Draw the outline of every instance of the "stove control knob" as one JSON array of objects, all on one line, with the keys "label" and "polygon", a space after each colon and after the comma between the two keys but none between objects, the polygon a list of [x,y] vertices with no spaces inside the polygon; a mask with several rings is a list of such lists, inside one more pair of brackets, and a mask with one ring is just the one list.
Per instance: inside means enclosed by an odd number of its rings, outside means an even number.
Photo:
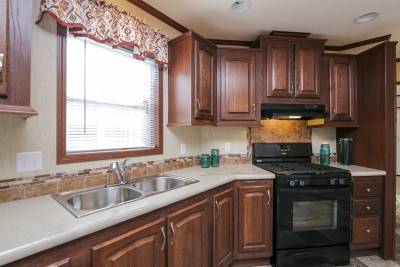
[{"label": "stove control knob", "polygon": [[304,180],[300,180],[299,183],[300,186],[304,187],[305,185],[305,181]]},{"label": "stove control knob", "polygon": [[339,181],[340,186],[341,185],[345,185],[347,181],[347,179],[345,178],[340,178]]},{"label": "stove control knob", "polygon": [[289,186],[291,187],[295,187],[296,185],[296,181],[294,180],[289,180]]},{"label": "stove control knob", "polygon": [[337,179],[330,179],[329,182],[330,185],[337,185],[338,183]]}]

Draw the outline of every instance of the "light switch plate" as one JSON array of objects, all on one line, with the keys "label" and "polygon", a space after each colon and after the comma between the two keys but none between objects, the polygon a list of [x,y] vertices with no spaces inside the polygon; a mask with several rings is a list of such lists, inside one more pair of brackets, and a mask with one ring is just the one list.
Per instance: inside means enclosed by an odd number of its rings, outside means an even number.
[{"label": "light switch plate", "polygon": [[43,152],[40,151],[36,152],[31,152],[17,153],[16,156],[16,170],[18,173],[23,172],[38,171],[43,169],[42,164],[42,153]]},{"label": "light switch plate", "polygon": [[224,152],[230,152],[231,150],[231,143],[228,143],[228,142],[224,144]]},{"label": "light switch plate", "polygon": [[181,155],[182,155],[186,154],[186,144],[181,144]]}]

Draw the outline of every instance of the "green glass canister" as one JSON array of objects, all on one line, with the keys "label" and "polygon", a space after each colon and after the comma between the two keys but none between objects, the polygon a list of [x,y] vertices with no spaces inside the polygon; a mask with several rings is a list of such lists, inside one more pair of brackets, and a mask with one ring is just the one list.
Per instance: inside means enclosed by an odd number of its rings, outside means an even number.
[{"label": "green glass canister", "polygon": [[345,165],[351,165],[352,163],[352,155],[353,139],[351,138],[341,138],[339,139],[340,149],[340,164]]},{"label": "green glass canister", "polygon": [[219,149],[211,149],[211,167],[219,167],[220,164]]},{"label": "green glass canister", "polygon": [[210,166],[210,155],[208,154],[202,154],[200,157],[200,164],[201,168],[209,168]]},{"label": "green glass canister", "polygon": [[330,165],[330,145],[326,143],[322,143],[320,149],[320,164],[323,165]]}]

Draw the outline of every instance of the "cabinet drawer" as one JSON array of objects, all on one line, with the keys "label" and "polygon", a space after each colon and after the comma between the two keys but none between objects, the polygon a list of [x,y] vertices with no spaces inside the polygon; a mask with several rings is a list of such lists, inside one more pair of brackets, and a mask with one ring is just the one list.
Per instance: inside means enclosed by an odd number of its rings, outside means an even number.
[{"label": "cabinet drawer", "polygon": [[381,178],[373,178],[369,179],[361,180],[356,180],[356,178],[353,182],[353,197],[380,197],[382,193],[382,182]]},{"label": "cabinet drawer", "polygon": [[357,244],[378,243],[380,240],[380,222],[379,217],[371,217],[367,218],[353,218],[352,225],[352,242],[353,244]]},{"label": "cabinet drawer", "polygon": [[381,203],[380,199],[360,199],[356,200],[353,200],[352,205],[352,213],[354,216],[363,215],[379,215],[381,211]]}]

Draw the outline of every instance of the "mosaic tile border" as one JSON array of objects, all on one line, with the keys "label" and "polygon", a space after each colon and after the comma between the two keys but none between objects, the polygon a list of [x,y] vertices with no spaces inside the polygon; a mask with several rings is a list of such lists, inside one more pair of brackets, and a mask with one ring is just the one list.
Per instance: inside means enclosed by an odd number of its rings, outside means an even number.
[{"label": "mosaic tile border", "polygon": [[[116,175],[106,167],[101,168],[87,169],[71,173],[64,172],[60,173],[39,175],[33,177],[19,178],[0,180],[0,203],[24,199],[51,194],[86,188],[95,186],[110,185],[116,184]],[[151,161],[140,163],[135,163],[127,165],[126,174],[129,182],[142,177],[194,166],[199,165],[199,156],[184,157],[167,159],[160,161]],[[248,155],[236,154],[225,154],[220,156],[220,160],[221,164],[244,164],[252,162]]]}]

